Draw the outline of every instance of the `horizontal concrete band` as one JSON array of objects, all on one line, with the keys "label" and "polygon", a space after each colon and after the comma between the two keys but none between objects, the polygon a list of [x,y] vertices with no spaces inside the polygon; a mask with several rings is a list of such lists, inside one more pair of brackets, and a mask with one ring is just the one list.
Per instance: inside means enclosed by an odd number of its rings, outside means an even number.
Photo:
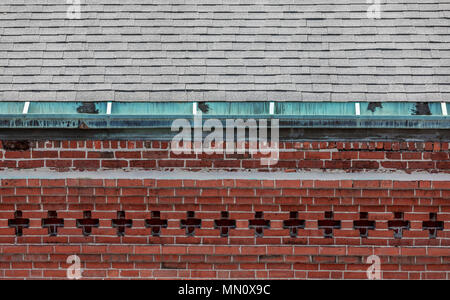
[{"label": "horizontal concrete band", "polygon": [[98,179],[184,179],[203,180],[226,179],[271,180],[381,180],[404,181],[450,181],[450,174],[442,173],[435,173],[417,172],[409,174],[402,172],[372,172],[350,173],[339,171],[332,171],[322,172],[314,171],[292,172],[245,172],[239,171],[235,172],[219,171],[201,172],[179,171],[125,171],[119,170],[88,172],[74,171],[64,172],[60,172],[48,170],[8,170],[0,172],[0,179],[52,179],[75,178]]}]

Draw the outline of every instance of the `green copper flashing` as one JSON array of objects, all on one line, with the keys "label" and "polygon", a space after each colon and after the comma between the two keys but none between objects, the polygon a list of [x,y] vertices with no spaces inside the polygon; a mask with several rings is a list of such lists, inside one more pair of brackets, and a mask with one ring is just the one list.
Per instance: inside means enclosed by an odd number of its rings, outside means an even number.
[{"label": "green copper flashing", "polygon": [[210,119],[220,119],[223,123],[227,119],[280,119],[280,128],[363,128],[436,129],[450,129],[450,119],[447,113],[450,109],[449,103],[429,102],[360,102],[271,102],[266,102],[89,102],[0,102],[0,128],[47,128],[116,129],[139,128],[170,128],[174,119],[187,119],[192,123],[195,116],[202,115],[203,120]]}]

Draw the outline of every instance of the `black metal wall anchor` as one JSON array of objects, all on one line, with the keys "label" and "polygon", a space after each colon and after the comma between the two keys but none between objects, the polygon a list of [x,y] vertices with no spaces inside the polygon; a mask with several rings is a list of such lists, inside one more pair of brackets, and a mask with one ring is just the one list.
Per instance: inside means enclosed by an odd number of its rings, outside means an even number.
[{"label": "black metal wall anchor", "polygon": [[339,220],[334,220],[334,213],[331,211],[327,211],[329,212],[325,212],[325,219],[323,220],[319,220],[318,223],[318,228],[324,230],[324,237],[327,238],[332,238],[333,236],[333,230],[336,229],[340,229],[341,227],[341,221]]},{"label": "black metal wall anchor", "polygon": [[428,221],[423,221],[423,230],[429,230],[429,237],[430,239],[434,239],[437,238],[438,229],[439,230],[443,230],[444,228],[444,222],[442,221],[437,221],[437,213],[430,213],[430,220]]},{"label": "black metal wall anchor", "polygon": [[124,236],[125,234],[125,229],[127,228],[131,228],[133,223],[134,222],[130,219],[125,219],[125,212],[123,211],[118,211],[117,214],[117,219],[113,219],[112,222],[112,226],[113,228],[117,228],[117,235],[120,236]]},{"label": "black metal wall anchor", "polygon": [[168,221],[166,220],[161,219],[159,211],[152,211],[151,214],[151,219],[146,219],[145,222],[145,227],[147,228],[151,228],[152,236],[160,236],[161,230],[163,228],[167,228],[168,224]]},{"label": "black metal wall anchor", "polygon": [[229,219],[229,213],[225,211],[221,212],[221,219],[217,220],[214,221],[214,228],[216,229],[220,229],[220,233],[221,237],[228,237],[230,228],[231,229],[235,229],[236,227],[236,220],[233,220]]},{"label": "black metal wall anchor", "polygon": [[255,212],[255,219],[251,220],[249,220],[249,228],[251,229],[255,229],[255,236],[258,237],[263,237],[264,235],[264,229],[270,229],[270,220],[265,220],[263,217],[263,212]]},{"label": "black metal wall anchor", "polygon": [[401,239],[403,235],[403,230],[409,230],[410,228],[410,221],[404,220],[404,213],[402,212],[394,212],[394,220],[389,220],[388,223],[388,229],[394,231],[394,238],[399,239]]},{"label": "black metal wall anchor", "polygon": [[197,228],[201,228],[201,219],[195,218],[195,212],[193,211],[188,211],[187,214],[187,218],[183,220],[180,221],[180,226],[181,228],[186,230],[186,235],[189,236],[194,236],[196,227]]},{"label": "black metal wall anchor", "polygon": [[76,224],[77,228],[82,228],[82,232],[84,236],[89,236],[92,232],[92,228],[98,228],[99,226],[99,219],[93,219],[91,213],[91,211],[84,211],[83,214],[83,219],[78,219],[76,220]]},{"label": "black metal wall anchor", "polygon": [[8,227],[13,228],[15,228],[15,235],[18,236],[22,236],[23,234],[23,229],[25,228],[29,228],[30,219],[22,218],[22,211],[18,211],[20,210],[14,212],[14,219],[9,219],[8,222]]},{"label": "black metal wall anchor", "polygon": [[298,217],[298,212],[290,212],[290,215],[288,220],[283,221],[283,228],[285,229],[289,229],[290,231],[290,237],[294,238],[297,237],[298,233],[298,229],[304,229],[305,227],[305,220],[299,220]]},{"label": "black metal wall anchor", "polygon": [[48,216],[46,219],[42,219],[42,227],[44,228],[48,228],[48,232],[50,236],[57,236],[57,231],[59,227],[64,227],[64,219],[60,218],[57,218],[57,212],[55,211],[48,211]]},{"label": "black metal wall anchor", "polygon": [[360,237],[365,238],[367,238],[369,230],[374,230],[376,227],[376,222],[372,220],[369,220],[368,216],[368,212],[360,212],[360,220],[355,220],[353,223],[353,228],[359,230],[360,232]]}]

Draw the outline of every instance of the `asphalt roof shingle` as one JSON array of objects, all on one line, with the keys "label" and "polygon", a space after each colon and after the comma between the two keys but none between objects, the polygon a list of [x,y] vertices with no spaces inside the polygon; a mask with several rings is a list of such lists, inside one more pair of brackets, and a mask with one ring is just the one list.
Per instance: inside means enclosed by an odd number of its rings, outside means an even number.
[{"label": "asphalt roof shingle", "polygon": [[81,19],[68,19],[66,13],[69,6],[65,0],[1,0],[0,8],[0,101],[31,101],[35,100],[62,101],[182,101],[186,100],[267,101],[450,101],[450,0],[390,0],[382,4],[381,19],[368,19],[366,0],[277,0],[84,0],[81,9]]}]

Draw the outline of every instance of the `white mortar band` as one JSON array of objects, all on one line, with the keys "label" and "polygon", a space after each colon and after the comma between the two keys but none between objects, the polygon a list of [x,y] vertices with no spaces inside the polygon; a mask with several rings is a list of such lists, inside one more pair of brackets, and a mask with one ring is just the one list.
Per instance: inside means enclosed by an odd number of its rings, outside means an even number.
[{"label": "white mortar band", "polygon": [[450,174],[436,173],[417,172],[409,174],[404,172],[398,171],[388,173],[375,171],[358,173],[348,173],[344,171],[304,171],[288,173],[284,172],[275,172],[239,171],[235,172],[219,171],[206,171],[194,172],[178,170],[176,171],[148,171],[136,170],[132,171],[112,170],[84,171],[76,171],[60,172],[44,169],[38,169],[34,170],[5,170],[0,173],[0,179],[56,179],[75,178],[98,179],[195,179],[200,180],[223,179],[275,180],[381,180],[404,181],[450,181]]}]

